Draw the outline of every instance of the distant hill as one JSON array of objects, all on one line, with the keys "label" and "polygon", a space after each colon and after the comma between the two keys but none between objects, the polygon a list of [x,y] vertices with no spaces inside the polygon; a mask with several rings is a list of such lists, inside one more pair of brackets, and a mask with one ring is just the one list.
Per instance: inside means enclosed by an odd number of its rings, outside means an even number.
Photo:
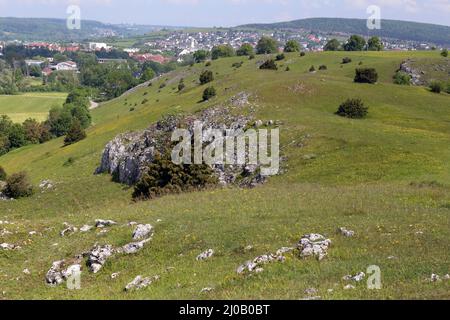
[{"label": "distant hill", "polygon": [[29,40],[56,41],[78,41],[93,38],[97,38],[114,35],[119,36],[127,36],[143,34],[153,31],[160,28],[156,26],[130,25],[121,25],[107,24],[96,21],[82,20],[81,30],[71,30],[66,27],[66,19],[38,18],[4,18],[0,17],[0,40],[20,40],[25,41]]},{"label": "distant hill", "polygon": [[403,40],[410,40],[422,42],[432,42],[437,44],[446,45],[450,45],[450,27],[448,26],[393,20],[382,20],[382,26],[381,30],[368,30],[365,19],[324,18],[312,18],[299,20],[269,24],[252,24],[240,26],[239,28],[247,28],[267,30],[280,29],[303,29],[315,31],[330,32],[338,32],[352,34],[373,35],[398,39]]}]

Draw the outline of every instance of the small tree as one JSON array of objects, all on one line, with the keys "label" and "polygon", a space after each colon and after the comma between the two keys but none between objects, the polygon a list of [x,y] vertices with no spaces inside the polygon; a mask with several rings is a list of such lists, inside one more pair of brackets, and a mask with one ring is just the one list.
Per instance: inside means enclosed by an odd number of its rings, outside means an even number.
[{"label": "small tree", "polygon": [[447,50],[446,48],[442,50],[441,55],[443,57],[448,57],[448,48]]},{"label": "small tree", "polygon": [[312,73],[316,71],[315,66],[314,65],[310,67],[309,72],[311,72]]},{"label": "small tree", "polygon": [[4,168],[0,166],[0,181],[5,181],[7,177],[6,170],[5,172]]},{"label": "small tree", "polygon": [[212,59],[215,60],[221,58],[227,57],[231,57],[235,55],[235,53],[234,48],[230,45],[226,44],[228,45],[220,45],[213,48],[211,52]]},{"label": "small tree", "polygon": [[180,78],[180,81],[178,85],[178,91],[182,92],[181,91],[186,87],[184,81],[183,77],[181,80]]},{"label": "small tree", "polygon": [[340,116],[355,119],[361,119],[367,116],[368,112],[368,109],[364,104],[361,99],[349,99],[342,103],[336,113],[336,114]]},{"label": "small tree", "polygon": [[260,67],[261,70],[278,70],[278,68],[274,60],[272,59],[265,61]]},{"label": "small tree", "polygon": [[259,41],[256,47],[257,54],[268,54],[277,53],[278,51],[278,44],[276,40],[270,37],[264,36],[259,40]]},{"label": "small tree", "polygon": [[373,36],[375,37],[371,37],[368,41],[368,50],[373,51],[382,51],[384,46],[379,37]]},{"label": "small tree", "polygon": [[328,41],[324,48],[324,51],[337,51],[339,50],[341,46],[340,42],[336,39],[332,39]]},{"label": "small tree", "polygon": [[213,81],[214,80],[214,76],[212,71],[208,70],[206,70],[202,72],[199,79],[200,80],[200,84],[203,85]]},{"label": "small tree", "polygon": [[365,47],[366,46],[366,42],[364,38],[358,35],[352,35],[344,45],[344,50],[347,51],[362,51]]},{"label": "small tree", "polygon": [[203,93],[203,101],[207,101],[216,96],[217,94],[216,89],[213,87],[209,87],[205,89]]},{"label": "small tree", "polygon": [[250,56],[254,54],[254,49],[252,45],[248,43],[244,43],[237,51],[236,54],[239,56]]},{"label": "small tree", "polygon": [[73,144],[82,140],[86,138],[86,136],[87,136],[85,131],[82,127],[80,122],[76,119],[75,118],[64,140],[65,146],[67,146]]},{"label": "small tree", "polygon": [[321,65],[320,67],[319,65],[319,70],[323,70],[321,71],[326,70],[327,70],[327,66],[325,65]]},{"label": "small tree", "polygon": [[195,62],[198,63],[205,61],[206,61],[209,56],[209,52],[205,50],[199,50],[195,52],[193,56]]},{"label": "small tree", "polygon": [[356,69],[356,73],[354,81],[357,83],[366,83],[375,84],[378,80],[378,75],[377,71],[373,68],[358,68],[360,69]]},{"label": "small tree", "polygon": [[431,92],[440,94],[441,92],[444,88],[443,83],[439,81],[432,81],[429,86]]},{"label": "small tree", "polygon": [[394,77],[394,84],[403,85],[410,85],[411,83],[412,78],[408,73],[401,71],[397,71],[397,72]]},{"label": "small tree", "polygon": [[294,40],[288,40],[284,48],[284,51],[287,52],[299,52],[300,50],[300,46],[298,42]]},{"label": "small tree", "polygon": [[300,54],[300,57],[305,57],[306,56],[306,52],[302,51]]},{"label": "small tree", "polygon": [[348,64],[352,62],[352,59],[348,57],[344,57],[342,61],[342,64]]},{"label": "small tree", "polygon": [[33,188],[26,173],[27,172],[18,172],[20,173],[13,174],[6,179],[6,186],[4,190],[5,195],[11,198],[18,198],[31,196],[33,193]]}]

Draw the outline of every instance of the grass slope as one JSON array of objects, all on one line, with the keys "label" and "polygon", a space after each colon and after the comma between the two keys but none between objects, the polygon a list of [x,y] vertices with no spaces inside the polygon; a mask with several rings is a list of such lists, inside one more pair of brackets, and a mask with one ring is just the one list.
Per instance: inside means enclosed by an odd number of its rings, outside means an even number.
[{"label": "grass slope", "polygon": [[33,118],[39,121],[43,121],[47,119],[48,113],[51,107],[56,106],[54,105],[61,106],[64,102],[67,95],[66,93],[25,93],[27,94],[13,95],[0,95],[0,115],[7,115],[15,122],[20,123],[29,118]]},{"label": "grass slope", "polygon": [[[217,100],[206,103],[197,103],[204,88],[195,83],[204,65],[178,70],[158,80],[152,87],[144,88],[110,102],[93,111],[94,126],[88,130],[88,139],[63,149],[61,138],[39,146],[28,146],[0,158],[0,164],[9,172],[27,169],[35,183],[47,178],[57,182],[56,190],[13,202],[0,202],[0,219],[16,223],[0,227],[14,232],[0,241],[22,245],[22,251],[0,252],[0,292],[5,290],[4,299],[42,298],[71,299],[242,299],[302,299],[306,288],[315,287],[324,299],[450,298],[450,282],[430,283],[425,280],[433,273],[443,275],[449,273],[450,225],[450,95],[431,94],[426,88],[394,86],[391,78],[404,58],[432,58],[433,53],[411,52],[371,52],[343,53],[311,53],[302,59],[296,54],[288,54],[279,71],[260,71],[255,64],[264,57],[249,61],[238,57],[213,61],[211,68],[216,74]],[[110,176],[93,176],[105,144],[120,132],[145,128],[166,113],[191,112],[223,102],[241,91],[252,92],[259,119],[282,121],[281,132],[282,153],[287,158],[286,173],[253,190],[223,189],[165,197],[149,202],[131,203],[131,189],[111,182]],[[125,226],[129,220],[152,224],[157,228],[153,241],[136,256],[112,258],[98,275],[83,273],[81,290],[71,291],[62,286],[53,289],[45,285],[44,277],[52,262],[90,249],[95,242],[122,245],[130,241],[132,228]],[[241,263],[284,246],[294,245],[304,233],[320,232],[333,239],[328,259],[321,262],[291,258],[284,264],[267,265],[264,272],[249,278],[238,276],[235,270]],[[343,275],[365,271],[369,265],[379,265],[382,271],[383,290],[369,292],[363,282],[355,290],[344,290]],[[58,235],[64,221],[81,226],[98,218],[113,219],[121,223],[106,234],[94,232],[62,238]],[[340,103],[348,97],[361,97],[370,108],[368,120],[349,120],[333,115]],[[364,66],[377,68],[381,80],[377,85],[361,85],[353,83],[354,70],[361,60]],[[146,276],[161,275],[162,279],[146,290],[135,293],[123,293],[124,286],[138,274]],[[194,257],[210,247],[218,253],[210,261],[199,263]],[[350,240],[336,235],[336,229],[342,226],[355,230],[358,236]],[[309,66],[326,64],[329,70],[310,74]],[[179,94],[176,87],[182,76],[188,88]],[[341,66],[343,55],[351,56],[353,63]],[[203,287],[215,287],[212,293],[200,294]],[[236,70],[230,65],[242,60],[245,64]],[[122,272],[116,280],[110,278],[112,272]],[[243,250],[248,244],[255,248],[249,252]],[[23,268],[29,268],[31,275],[22,274]],[[159,89],[161,82],[167,82],[166,88]],[[37,231],[37,235],[30,236],[29,231]],[[288,64],[291,71],[283,71]]]}]

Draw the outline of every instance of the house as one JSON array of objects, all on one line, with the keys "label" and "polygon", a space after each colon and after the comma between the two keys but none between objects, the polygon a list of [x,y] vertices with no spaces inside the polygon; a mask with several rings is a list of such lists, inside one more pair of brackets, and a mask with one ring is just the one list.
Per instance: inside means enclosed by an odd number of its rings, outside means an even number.
[{"label": "house", "polygon": [[40,66],[45,63],[43,62],[45,61],[38,60],[25,60],[25,62],[28,67],[33,66]]},{"label": "house", "polygon": [[42,74],[47,77],[51,75],[53,72],[53,70],[51,68],[47,67],[42,70]]},{"label": "house", "polygon": [[115,59],[101,58],[97,58],[97,60],[99,64],[112,63],[125,63],[128,61],[125,59]]},{"label": "house", "polygon": [[106,43],[102,43],[90,42],[88,45],[89,50],[92,51],[99,51],[104,50],[108,51],[112,49],[112,47],[107,45]]},{"label": "house", "polygon": [[59,71],[78,71],[78,68],[76,63],[72,61],[65,61],[67,62],[62,62],[57,64],[55,67],[56,70]]}]

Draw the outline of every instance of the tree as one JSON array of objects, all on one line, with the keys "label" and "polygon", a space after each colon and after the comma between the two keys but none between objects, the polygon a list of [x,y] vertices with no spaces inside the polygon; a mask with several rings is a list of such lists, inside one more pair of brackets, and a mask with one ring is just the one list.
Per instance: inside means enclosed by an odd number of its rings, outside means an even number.
[{"label": "tree", "polygon": [[5,195],[11,198],[18,199],[18,198],[31,196],[33,193],[33,187],[30,182],[28,176],[25,172],[21,172],[10,175],[6,180],[6,186],[4,190]]},{"label": "tree", "polygon": [[7,174],[3,167],[0,166],[0,181],[5,181],[7,177]]},{"label": "tree", "polygon": [[254,54],[254,49],[252,45],[248,43],[244,43],[237,51],[236,54],[239,56],[250,56]]},{"label": "tree", "polygon": [[207,101],[216,96],[217,93],[215,88],[213,87],[209,87],[205,89],[203,93],[203,101]]},{"label": "tree", "polygon": [[441,92],[444,88],[444,86],[442,82],[438,81],[432,81],[429,86],[431,92],[440,94]]},{"label": "tree", "polygon": [[25,137],[26,141],[32,144],[36,144],[40,143],[41,135],[41,126],[39,122],[38,122],[34,119],[28,118],[30,119],[25,120],[23,124],[22,125],[25,133]]},{"label": "tree", "polygon": [[286,58],[285,54],[278,54],[276,57],[276,61],[281,61],[285,59]]},{"label": "tree", "polygon": [[328,41],[324,48],[325,51],[336,51],[340,50],[341,45],[339,41],[336,39],[332,39]]},{"label": "tree", "polygon": [[364,38],[358,35],[352,35],[344,45],[344,50],[347,51],[362,51],[365,47],[366,46],[366,42]]},{"label": "tree", "polygon": [[214,77],[213,72],[209,70],[206,70],[202,72],[199,79],[201,85],[203,85],[213,81],[214,79]]},{"label": "tree", "polygon": [[72,115],[69,109],[56,106],[51,108],[49,112],[48,121],[47,119],[46,124],[50,129],[51,134],[57,137],[63,136],[67,133],[70,128],[72,121]]},{"label": "tree", "polygon": [[294,40],[288,40],[286,44],[284,50],[286,52],[299,52],[300,50],[300,46],[298,42]]},{"label": "tree", "polygon": [[278,66],[277,65],[273,59],[272,59],[265,61],[260,67],[261,70],[278,70]]},{"label": "tree", "polygon": [[209,56],[209,52],[205,50],[197,50],[193,55],[194,61],[197,63],[203,62],[207,60]]},{"label": "tree", "polygon": [[78,119],[74,119],[68,132],[64,140],[65,146],[67,146],[73,144],[82,140],[86,138],[86,133],[82,127],[80,122]]},{"label": "tree", "polygon": [[231,57],[235,55],[235,53],[234,48],[230,45],[219,45],[217,46],[216,46],[212,49],[211,54],[213,60],[216,60],[220,58],[227,57]]},{"label": "tree", "polygon": [[446,48],[442,50],[441,55],[443,57],[448,57],[448,48],[447,50]]},{"label": "tree", "polygon": [[400,85],[410,85],[411,83],[412,77],[407,73],[402,71],[398,71],[394,76],[394,83]]},{"label": "tree", "polygon": [[368,109],[364,104],[361,99],[349,99],[342,103],[336,113],[336,114],[340,116],[355,119],[361,119],[367,116],[368,112]]},{"label": "tree", "polygon": [[8,139],[9,139],[10,147],[11,149],[18,148],[19,148],[25,145],[27,141],[26,138],[24,128],[19,124],[13,124],[9,130]]},{"label": "tree", "polygon": [[360,69],[356,69],[356,72],[354,82],[359,83],[366,83],[375,84],[378,80],[378,75],[377,71],[373,68],[358,68]]},{"label": "tree", "polygon": [[375,37],[371,37],[368,41],[368,50],[373,51],[382,51],[384,47],[379,37],[373,36]]},{"label": "tree", "polygon": [[155,72],[150,68],[146,68],[146,69],[142,71],[142,76],[141,74],[140,81],[142,82],[146,82],[155,78]]},{"label": "tree", "polygon": [[178,90],[181,91],[186,87],[184,81],[183,77],[181,80],[180,78],[180,81],[178,85]]},{"label": "tree", "polygon": [[264,36],[258,41],[258,43],[256,47],[257,54],[270,54],[277,53],[278,51],[278,44],[276,40],[270,37]]}]

